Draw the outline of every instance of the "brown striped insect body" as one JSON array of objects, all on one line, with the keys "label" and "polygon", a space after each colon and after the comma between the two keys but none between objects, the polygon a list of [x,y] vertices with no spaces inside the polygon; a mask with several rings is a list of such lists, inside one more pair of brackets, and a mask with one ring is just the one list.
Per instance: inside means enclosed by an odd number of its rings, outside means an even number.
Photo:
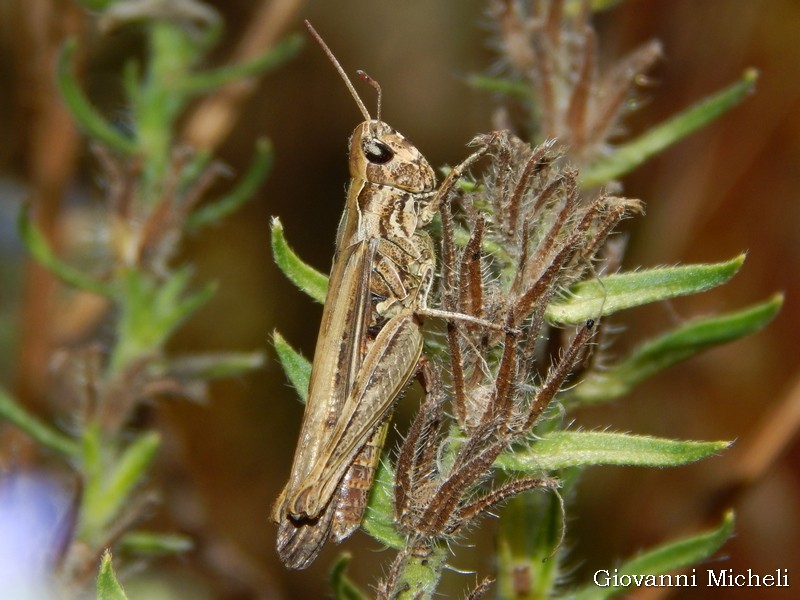
[{"label": "brown striped insect body", "polygon": [[[273,518],[279,525],[277,548],[282,561],[290,568],[307,568],[327,540],[342,541],[360,526],[394,402],[416,371],[423,344],[420,314],[429,312],[424,305],[434,277],[436,261],[432,240],[422,228],[430,222],[458,176],[451,177],[437,190],[433,168],[414,145],[380,119],[380,87],[364,73],[358,74],[378,90],[378,119],[372,119],[341,66],[313,28],[305,22],[347,85],[366,120],[356,127],[350,140],[349,167],[351,176],[344,213],[337,234],[335,254],[313,362],[305,411],[289,480],[274,506]],[[479,151],[452,170],[456,176],[484,151]]]}]

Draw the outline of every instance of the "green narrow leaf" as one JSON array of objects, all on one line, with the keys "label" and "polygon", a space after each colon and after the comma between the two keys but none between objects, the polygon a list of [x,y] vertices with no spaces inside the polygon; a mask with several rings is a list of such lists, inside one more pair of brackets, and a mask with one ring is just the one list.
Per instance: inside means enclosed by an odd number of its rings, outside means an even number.
[{"label": "green narrow leaf", "polygon": [[280,334],[277,330],[273,330],[273,342],[284,372],[292,385],[297,392],[302,402],[306,402],[311,370],[311,363],[301,354],[289,345],[287,341]]},{"label": "green narrow leaf", "polygon": [[88,9],[94,11],[102,11],[116,0],[80,0],[80,4],[81,4]]},{"label": "green narrow leaf", "polygon": [[278,67],[295,56],[303,45],[304,41],[302,36],[295,33],[287,36],[271,49],[260,56],[239,64],[226,66],[216,69],[190,75],[186,77],[179,87],[181,92],[194,94],[206,92],[235,81],[262,74]]},{"label": "green narrow leaf", "polygon": [[99,510],[103,494],[104,478],[103,468],[104,464],[100,425],[95,421],[88,424],[82,433],[80,463],[84,484],[81,502],[81,518],[79,522],[80,531],[77,537],[95,543],[102,544],[106,516]]},{"label": "green narrow leaf", "polygon": [[141,70],[141,66],[138,60],[134,58],[130,58],[124,63],[122,73],[122,84],[128,103],[132,106],[138,106],[142,101],[140,84],[142,77]]},{"label": "green narrow leaf", "polygon": [[71,457],[79,456],[80,451],[80,444],[55,430],[26,411],[22,407],[13,397],[0,386],[0,418],[5,419],[26,433],[38,443],[64,456]]},{"label": "green narrow leaf", "polygon": [[331,568],[330,577],[331,585],[334,595],[337,600],[367,600],[367,596],[352,582],[346,574],[347,567],[352,558],[350,554],[345,552],[338,557]]},{"label": "green narrow leaf", "polygon": [[708,442],[676,440],[629,434],[605,432],[559,431],[546,434],[541,439],[531,442],[527,448],[504,452],[497,460],[496,465],[507,470],[535,474],[574,466],[613,465],[659,467],[670,467],[684,465],[720,452],[731,444],[726,441],[714,441]]},{"label": "green narrow leaf", "polygon": [[623,145],[616,147],[609,156],[583,169],[580,175],[582,187],[595,187],[620,177],[634,169],[651,157],[727,112],[753,91],[758,77],[758,70],[751,68],[745,71],[740,79],[728,87],[687,109],[648,131],[639,137]]},{"label": "green narrow leaf", "polygon": [[[600,12],[612,8],[624,1],[622,0],[590,0],[590,7],[593,12]],[[582,9],[584,0],[567,0],[565,8],[565,13],[569,15],[577,15]]]},{"label": "green narrow leaf", "polygon": [[137,485],[141,483],[154,459],[161,444],[160,435],[154,431],[149,431],[136,438],[124,451],[106,483],[105,488],[107,500],[110,504],[120,505]]},{"label": "green narrow leaf", "polygon": [[518,81],[504,78],[490,77],[479,74],[474,74],[467,77],[466,82],[470,87],[483,91],[515,98],[526,99],[530,99],[531,89],[530,84],[523,81]]},{"label": "green narrow leaf", "polygon": [[90,422],[82,432],[80,449],[82,470],[86,479],[85,483],[84,498],[88,497],[95,492],[94,488],[101,489],[102,485],[102,471],[103,463],[102,459],[101,434],[100,427],[97,422]]},{"label": "green narrow leaf", "polygon": [[549,305],[546,311],[547,319],[556,324],[580,324],[588,320],[611,314],[629,308],[667,299],[705,291],[726,282],[737,273],[746,257],[742,254],[726,262],[707,264],[699,264],[656,268],[634,272],[617,274],[582,281],[572,286],[566,294]]},{"label": "green narrow leaf", "polygon": [[116,150],[126,154],[134,154],[137,150],[136,142],[114,127],[99,114],[84,95],[78,83],[73,76],[70,67],[77,43],[76,38],[70,38],[64,43],[59,58],[57,68],[57,81],[60,93],[75,121],[89,136],[103,143]]},{"label": "green narrow leaf", "polygon": [[272,169],[274,154],[271,142],[265,138],[257,140],[255,155],[247,171],[237,186],[229,193],[217,200],[201,207],[190,215],[186,223],[187,230],[194,232],[210,224],[218,222],[236,211],[253,197]]},{"label": "green narrow leaf", "polygon": [[148,556],[152,557],[176,555],[190,551],[194,546],[193,540],[189,536],[146,531],[131,531],[126,533],[120,538],[118,545],[121,550],[141,556]]},{"label": "green narrow leaf", "polygon": [[283,227],[279,219],[274,216],[271,225],[273,255],[275,262],[288,279],[313,299],[320,303],[325,303],[328,286],[328,277],[302,261],[289,246],[285,239]]},{"label": "green narrow leaf", "polygon": [[784,297],[779,293],[768,301],[737,312],[696,320],[644,344],[637,349],[625,360],[602,371],[592,372],[571,391],[568,401],[586,404],[597,403],[617,398],[627,393],[646,378],[676,363],[684,360],[708,348],[729,342],[756,332],[767,324],[779,311]]},{"label": "green narrow leaf", "polygon": [[221,352],[203,354],[179,356],[168,361],[167,371],[172,374],[193,379],[207,380],[234,377],[262,367],[265,359],[263,352]]},{"label": "green narrow leaf", "polygon": [[103,296],[110,297],[114,294],[111,287],[95,280],[59,259],[55,254],[44,236],[30,218],[28,205],[23,205],[18,216],[18,229],[22,240],[29,253],[42,265],[65,283],[75,288],[92,292]]},{"label": "green narrow leaf", "polygon": [[[687,574],[682,576],[667,574],[696,564],[711,557],[732,535],[734,524],[734,513],[729,511],[725,516],[720,526],[712,531],[669,543],[643,553],[638,556],[623,563],[616,571],[609,569],[607,574],[630,579],[630,586],[614,586],[610,580],[606,586],[604,578],[597,583],[593,582],[565,596],[572,600],[602,600],[616,595],[630,592],[637,585],[633,577],[652,577],[650,585],[668,588],[676,584],[675,577],[691,577]],[[647,580],[641,578],[641,585],[644,586]],[[686,585],[691,585],[691,579],[687,579]],[[599,572],[601,576],[605,576],[605,572]]]},{"label": "green narrow leaf", "polygon": [[186,293],[192,273],[192,269],[187,267],[174,272],[166,282],[153,288],[154,294],[153,299],[155,303],[154,316],[160,320],[163,328],[168,335],[202,306],[208,302],[215,292],[217,287],[215,283],[208,283],[199,290],[192,293]]},{"label": "green narrow leaf", "polygon": [[394,485],[394,474],[392,468],[385,460],[381,460],[378,466],[362,524],[363,529],[378,541],[387,546],[399,550],[405,549],[406,541],[405,536],[398,531],[395,526],[393,489]]},{"label": "green narrow leaf", "polygon": [[[125,449],[111,472],[105,477],[94,473],[91,486],[87,483],[84,498],[84,525],[93,535],[104,531],[110,521],[117,516],[120,509],[129,499],[129,494],[143,479],[155,456],[160,443],[160,437],[157,432],[147,432],[139,437]],[[91,462],[100,462],[95,457]]]},{"label": "green narrow leaf", "polygon": [[112,557],[110,551],[106,550],[102,556],[100,568],[97,580],[97,585],[96,590],[97,600],[127,600],[127,596],[117,579],[112,566]]}]

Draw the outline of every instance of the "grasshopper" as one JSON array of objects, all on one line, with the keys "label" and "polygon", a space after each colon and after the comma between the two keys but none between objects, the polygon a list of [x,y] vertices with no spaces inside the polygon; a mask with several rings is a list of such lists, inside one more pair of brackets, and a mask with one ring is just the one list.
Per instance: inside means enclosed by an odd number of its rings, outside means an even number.
[{"label": "grasshopper", "polygon": [[349,141],[350,180],[344,213],[338,228],[332,269],[312,366],[306,406],[289,480],[276,502],[272,516],[278,526],[277,551],[288,568],[301,569],[309,566],[329,538],[339,543],[360,526],[394,402],[416,371],[423,345],[421,316],[430,315],[476,320],[465,315],[452,315],[425,307],[434,277],[436,262],[432,239],[422,228],[430,222],[464,170],[488,150],[487,144],[453,169],[438,190],[433,169],[418,149],[399,133],[380,119],[381,94],[379,85],[362,71],[357,73],[378,91],[377,118],[373,120],[348,77],[321,37],[306,20],[306,26],[341,75],[365,120],[356,127]]}]

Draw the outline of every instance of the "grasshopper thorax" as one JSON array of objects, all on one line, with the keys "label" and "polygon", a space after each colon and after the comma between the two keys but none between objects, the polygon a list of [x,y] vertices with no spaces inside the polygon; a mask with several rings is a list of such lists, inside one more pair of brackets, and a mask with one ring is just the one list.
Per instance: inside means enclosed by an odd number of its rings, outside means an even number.
[{"label": "grasshopper thorax", "polygon": [[414,194],[432,192],[436,185],[434,171],[420,151],[401,134],[383,122],[372,120],[360,123],[353,132],[350,140],[349,163],[350,174],[352,178],[378,185],[397,188]]}]

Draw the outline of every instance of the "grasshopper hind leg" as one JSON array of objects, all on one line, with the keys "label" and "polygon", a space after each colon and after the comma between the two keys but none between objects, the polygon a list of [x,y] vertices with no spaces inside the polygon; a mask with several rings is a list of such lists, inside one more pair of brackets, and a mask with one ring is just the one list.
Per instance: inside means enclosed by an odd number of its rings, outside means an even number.
[{"label": "grasshopper hind leg", "polygon": [[390,414],[378,428],[353,461],[343,479],[339,487],[338,497],[334,505],[334,517],[330,536],[333,541],[340,543],[351,535],[360,526],[367,504],[368,499],[390,422]]}]

